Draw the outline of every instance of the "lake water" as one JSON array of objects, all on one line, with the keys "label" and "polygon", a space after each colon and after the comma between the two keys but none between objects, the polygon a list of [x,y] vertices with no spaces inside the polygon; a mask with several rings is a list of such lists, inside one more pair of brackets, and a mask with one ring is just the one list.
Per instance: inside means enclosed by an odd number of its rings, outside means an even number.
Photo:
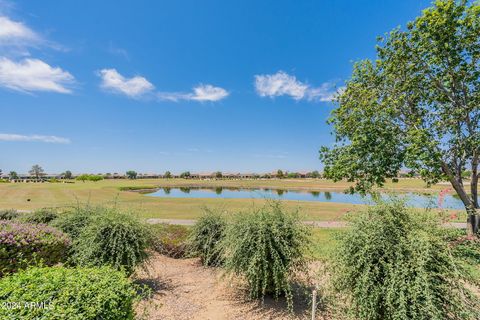
[{"label": "lake water", "polygon": [[[171,198],[212,198],[235,199],[241,198],[252,199],[266,199],[285,200],[308,201],[359,204],[371,204],[372,200],[370,196],[363,197],[358,194],[346,194],[342,192],[326,191],[319,192],[311,191],[284,190],[276,189],[252,189],[230,188],[198,188],[182,187],[180,188],[163,188],[151,193],[146,194],[149,196]],[[405,198],[408,205],[413,207],[455,209],[464,209],[463,203],[457,198],[450,195],[444,195],[441,200],[438,193],[430,195],[410,193],[400,195]],[[383,199],[388,199],[390,196],[386,194],[382,194]]]}]

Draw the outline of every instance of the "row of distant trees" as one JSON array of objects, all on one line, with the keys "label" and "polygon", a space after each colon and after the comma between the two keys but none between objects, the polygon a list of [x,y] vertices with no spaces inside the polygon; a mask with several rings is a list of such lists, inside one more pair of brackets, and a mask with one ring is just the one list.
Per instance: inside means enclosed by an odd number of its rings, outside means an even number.
[{"label": "row of distant trees", "polygon": [[[83,181],[97,181],[113,177],[118,174],[105,173],[107,174],[83,174],[75,177],[76,180]],[[279,169],[275,174],[254,175],[259,178],[270,178],[273,176],[279,178],[298,178],[302,176],[299,172],[285,172]],[[29,174],[37,179],[42,179],[45,175],[44,169],[39,165],[33,165],[29,173]],[[137,179],[138,173],[133,170],[128,170],[125,174],[128,179]],[[60,178],[67,179],[73,179],[72,171],[68,170],[60,174]],[[320,178],[321,176],[319,172],[315,170],[306,174],[307,177],[312,178]],[[10,171],[7,176],[12,180],[19,179],[19,176],[16,171]],[[225,177],[221,171],[217,171],[212,174],[212,177],[219,179]],[[191,178],[192,174],[188,171],[180,173],[180,178]],[[170,171],[166,171],[163,176],[166,179],[174,177]],[[0,168],[0,177],[4,176],[2,171]]]}]

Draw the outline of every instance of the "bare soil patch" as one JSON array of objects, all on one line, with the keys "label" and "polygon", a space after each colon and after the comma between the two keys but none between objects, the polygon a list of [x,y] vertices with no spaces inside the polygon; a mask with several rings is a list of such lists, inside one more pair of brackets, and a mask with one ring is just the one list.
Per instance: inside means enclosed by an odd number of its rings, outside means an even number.
[{"label": "bare soil patch", "polygon": [[146,319],[178,320],[189,319],[246,319],[250,320],[269,319],[311,319],[310,309],[306,302],[296,301],[294,314],[288,313],[284,299],[275,300],[267,297],[264,302],[252,301],[247,298],[245,293],[237,281],[223,275],[222,270],[202,266],[199,259],[174,259],[155,253],[150,260],[146,270],[141,270],[137,276],[138,282],[145,284],[152,288],[153,294],[150,298],[141,302],[137,308],[138,313],[143,314]]}]

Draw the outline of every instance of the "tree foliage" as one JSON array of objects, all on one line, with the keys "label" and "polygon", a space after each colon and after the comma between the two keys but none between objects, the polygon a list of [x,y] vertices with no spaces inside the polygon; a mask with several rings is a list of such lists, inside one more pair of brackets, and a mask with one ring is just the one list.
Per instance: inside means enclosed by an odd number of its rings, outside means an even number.
[{"label": "tree foliage", "polygon": [[136,179],[137,177],[137,172],[132,170],[130,170],[126,172],[126,175],[128,179]]},{"label": "tree foliage", "polygon": [[35,166],[34,164],[29,172],[29,174],[35,176],[36,179],[40,179],[44,174],[44,170],[40,165],[36,164]]},{"label": "tree foliage", "polygon": [[[479,174],[478,167],[480,152],[480,5],[476,2],[448,0],[437,0],[432,7],[427,9],[404,29],[396,29],[381,39],[377,49],[377,61],[366,60],[355,63],[351,79],[347,82],[345,90],[337,97],[338,108],[334,110],[329,121],[334,126],[337,143],[333,148],[322,147],[320,154],[325,166],[324,172],[326,177],[336,180],[345,179],[356,182],[351,191],[365,192],[377,185],[382,185],[389,178],[396,178],[402,168],[407,168],[420,175],[429,185],[444,179],[449,180],[470,213],[479,208],[477,190]],[[462,174],[468,166],[471,173],[470,191],[465,190]]]},{"label": "tree foliage", "polygon": [[184,171],[186,172],[183,172],[180,174],[180,178],[189,178],[191,177],[191,173],[188,171]]}]

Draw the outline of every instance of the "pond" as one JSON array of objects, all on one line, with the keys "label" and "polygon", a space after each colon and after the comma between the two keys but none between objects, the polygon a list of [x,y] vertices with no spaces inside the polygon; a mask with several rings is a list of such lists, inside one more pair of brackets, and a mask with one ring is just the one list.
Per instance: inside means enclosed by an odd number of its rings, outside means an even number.
[{"label": "pond", "polygon": [[[364,197],[358,194],[346,194],[342,192],[328,191],[305,191],[293,190],[271,189],[254,189],[232,188],[219,187],[215,188],[191,187],[176,187],[174,188],[166,187],[147,194],[148,196],[170,198],[210,198],[233,199],[245,198],[248,199],[267,199],[284,200],[307,201],[342,203],[355,204],[368,204],[372,203],[372,198],[368,195]],[[406,193],[401,195],[401,197],[406,197],[408,206],[425,208],[464,209],[463,203],[457,198],[451,195],[440,196],[435,193],[430,195],[426,194]],[[383,199],[387,199],[391,196],[387,194],[382,194]]]}]

